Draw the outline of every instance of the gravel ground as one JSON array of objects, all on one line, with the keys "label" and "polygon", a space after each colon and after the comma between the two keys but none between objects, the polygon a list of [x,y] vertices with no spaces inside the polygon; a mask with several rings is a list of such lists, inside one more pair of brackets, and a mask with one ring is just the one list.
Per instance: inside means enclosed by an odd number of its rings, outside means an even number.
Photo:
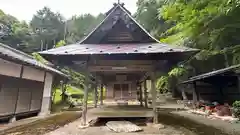
[{"label": "gravel ground", "polygon": [[143,130],[142,132],[130,133],[115,133],[109,130],[108,130],[106,126],[90,127],[84,129],[80,129],[79,126],[81,122],[82,121],[78,120],[76,121],[71,123],[54,131],[50,132],[44,135],[128,135],[126,134],[133,135],[196,135],[192,133],[189,134],[189,131],[187,134],[183,133],[183,131],[176,130],[175,128],[170,127],[166,127],[163,129],[159,129],[152,127],[146,126],[140,127],[144,129]]},{"label": "gravel ground", "polygon": [[178,115],[182,117],[190,119],[199,123],[201,123],[210,127],[216,127],[214,128],[219,129],[227,133],[235,135],[240,135],[240,125],[239,121],[238,123],[230,123],[222,120],[216,119],[210,119],[203,116],[201,116],[194,114],[188,113],[185,111],[179,111],[177,112],[173,112],[173,114]]}]

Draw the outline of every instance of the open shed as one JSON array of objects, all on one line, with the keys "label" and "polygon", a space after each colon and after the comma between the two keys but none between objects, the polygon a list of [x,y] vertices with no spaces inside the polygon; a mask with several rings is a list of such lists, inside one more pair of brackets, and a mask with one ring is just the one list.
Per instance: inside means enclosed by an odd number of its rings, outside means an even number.
[{"label": "open shed", "polygon": [[200,75],[193,77],[192,77],[188,80],[181,83],[182,84],[189,84],[193,86],[192,97],[193,101],[198,102],[196,101],[203,100],[212,102],[216,101],[220,103],[222,103],[226,102],[231,104],[236,100],[240,100],[240,64],[238,65],[230,66],[230,67],[214,71]]},{"label": "open shed", "polygon": [[49,113],[51,102],[51,95],[52,87],[53,83],[56,83],[63,79],[67,76],[61,72],[49,66],[43,64],[37,61],[32,57],[22,52],[0,43],[0,119],[4,119],[9,118],[15,121],[15,117],[33,114],[39,114],[44,115]]}]

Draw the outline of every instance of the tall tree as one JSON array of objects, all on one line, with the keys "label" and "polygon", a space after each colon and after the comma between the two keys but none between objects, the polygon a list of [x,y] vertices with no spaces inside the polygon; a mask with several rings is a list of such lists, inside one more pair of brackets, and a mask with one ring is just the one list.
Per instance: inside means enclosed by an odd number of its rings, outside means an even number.
[{"label": "tall tree", "polygon": [[5,14],[1,9],[0,12],[0,42],[7,44],[13,47],[19,49],[23,49],[27,47],[24,47],[30,39],[30,31],[29,27],[27,23],[23,21],[23,22],[18,21],[16,18],[10,15]]},{"label": "tall tree", "polygon": [[166,0],[138,0],[137,5],[137,11],[135,15],[136,19],[153,35],[158,38],[163,37],[166,30],[174,24],[170,23],[169,23],[164,20],[160,15],[159,17],[159,10],[165,3],[166,5]]},{"label": "tall tree", "polygon": [[67,42],[70,43],[74,43],[81,40],[83,38],[88,34],[103,20],[104,16],[103,14],[100,14],[96,17],[90,14],[85,14],[83,15],[78,16],[74,16],[69,20],[67,22]]},{"label": "tall tree", "polygon": [[38,50],[40,49],[44,50],[46,49],[53,48],[56,43],[64,38],[65,25],[63,16],[59,13],[55,13],[50,10],[50,8],[46,7],[44,7],[44,8],[38,11],[36,15],[34,15],[30,23],[30,25],[33,31],[33,39],[36,45],[37,43],[38,45]]}]

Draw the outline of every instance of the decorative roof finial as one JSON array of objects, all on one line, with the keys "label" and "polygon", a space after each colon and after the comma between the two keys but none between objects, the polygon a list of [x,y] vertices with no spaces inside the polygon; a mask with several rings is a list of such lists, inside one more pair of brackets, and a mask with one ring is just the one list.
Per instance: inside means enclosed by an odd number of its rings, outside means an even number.
[{"label": "decorative roof finial", "polygon": [[120,4],[120,0],[118,0],[118,4]]}]

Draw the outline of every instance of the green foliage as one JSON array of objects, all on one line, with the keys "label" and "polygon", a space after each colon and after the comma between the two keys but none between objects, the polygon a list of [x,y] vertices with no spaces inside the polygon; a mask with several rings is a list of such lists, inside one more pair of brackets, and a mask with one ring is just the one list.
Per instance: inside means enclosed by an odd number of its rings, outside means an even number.
[{"label": "green foliage", "polygon": [[68,43],[74,43],[78,41],[79,41],[86,36],[104,19],[104,15],[102,14],[100,14],[96,17],[90,14],[86,14],[78,16],[74,16],[69,20],[67,20],[66,25],[67,23],[67,28],[68,34],[66,35],[67,37],[67,39],[66,39]]},{"label": "green foliage", "polygon": [[68,83],[72,84],[72,85],[82,89],[84,88],[83,83],[84,85],[85,76],[80,73],[76,72],[73,70],[67,67],[66,67],[61,70],[61,71],[66,74],[68,74],[71,78],[70,77],[70,82]]},{"label": "green foliage", "polygon": [[56,48],[66,45],[66,42],[64,40],[61,40],[56,44],[55,48]]},{"label": "green foliage", "polygon": [[45,60],[42,56],[37,53],[32,53],[32,55],[34,58],[35,59],[40,62],[44,64],[49,64],[48,61]]},{"label": "green foliage", "polygon": [[160,93],[165,93],[169,92],[169,77],[167,76],[160,76],[162,77],[158,78],[156,85],[156,86]]},{"label": "green foliage", "polygon": [[10,15],[5,14],[1,9],[0,12],[0,42],[11,46],[12,47],[28,53],[36,52],[53,48],[72,43],[75,43],[83,38],[104,19],[104,14],[100,14],[96,17],[89,14],[86,14],[78,16],[73,16],[70,20],[65,20],[63,16],[59,13],[51,11],[51,9],[47,7],[44,7],[35,14],[29,24],[25,22],[20,22],[14,17]]},{"label": "green foliage", "polygon": [[148,30],[151,34],[152,35],[158,38],[163,37],[166,30],[172,26],[172,23],[169,23],[165,21],[162,17],[158,17],[159,9],[160,8],[161,8],[163,4],[164,6],[165,0],[138,0],[137,5],[138,6],[137,11],[135,15],[137,20],[144,26],[144,28]]},{"label": "green foliage", "polygon": [[240,101],[235,101],[232,106],[235,108],[239,108],[240,110]]},{"label": "green foliage", "polygon": [[175,76],[176,77],[180,77],[184,75],[185,73],[186,75],[187,70],[185,68],[181,68],[180,66],[180,68],[178,67],[176,68],[174,68],[167,74],[171,77]]},{"label": "green foliage", "polygon": [[240,101],[235,101],[232,106],[233,106],[233,113],[235,117],[240,118]]}]

